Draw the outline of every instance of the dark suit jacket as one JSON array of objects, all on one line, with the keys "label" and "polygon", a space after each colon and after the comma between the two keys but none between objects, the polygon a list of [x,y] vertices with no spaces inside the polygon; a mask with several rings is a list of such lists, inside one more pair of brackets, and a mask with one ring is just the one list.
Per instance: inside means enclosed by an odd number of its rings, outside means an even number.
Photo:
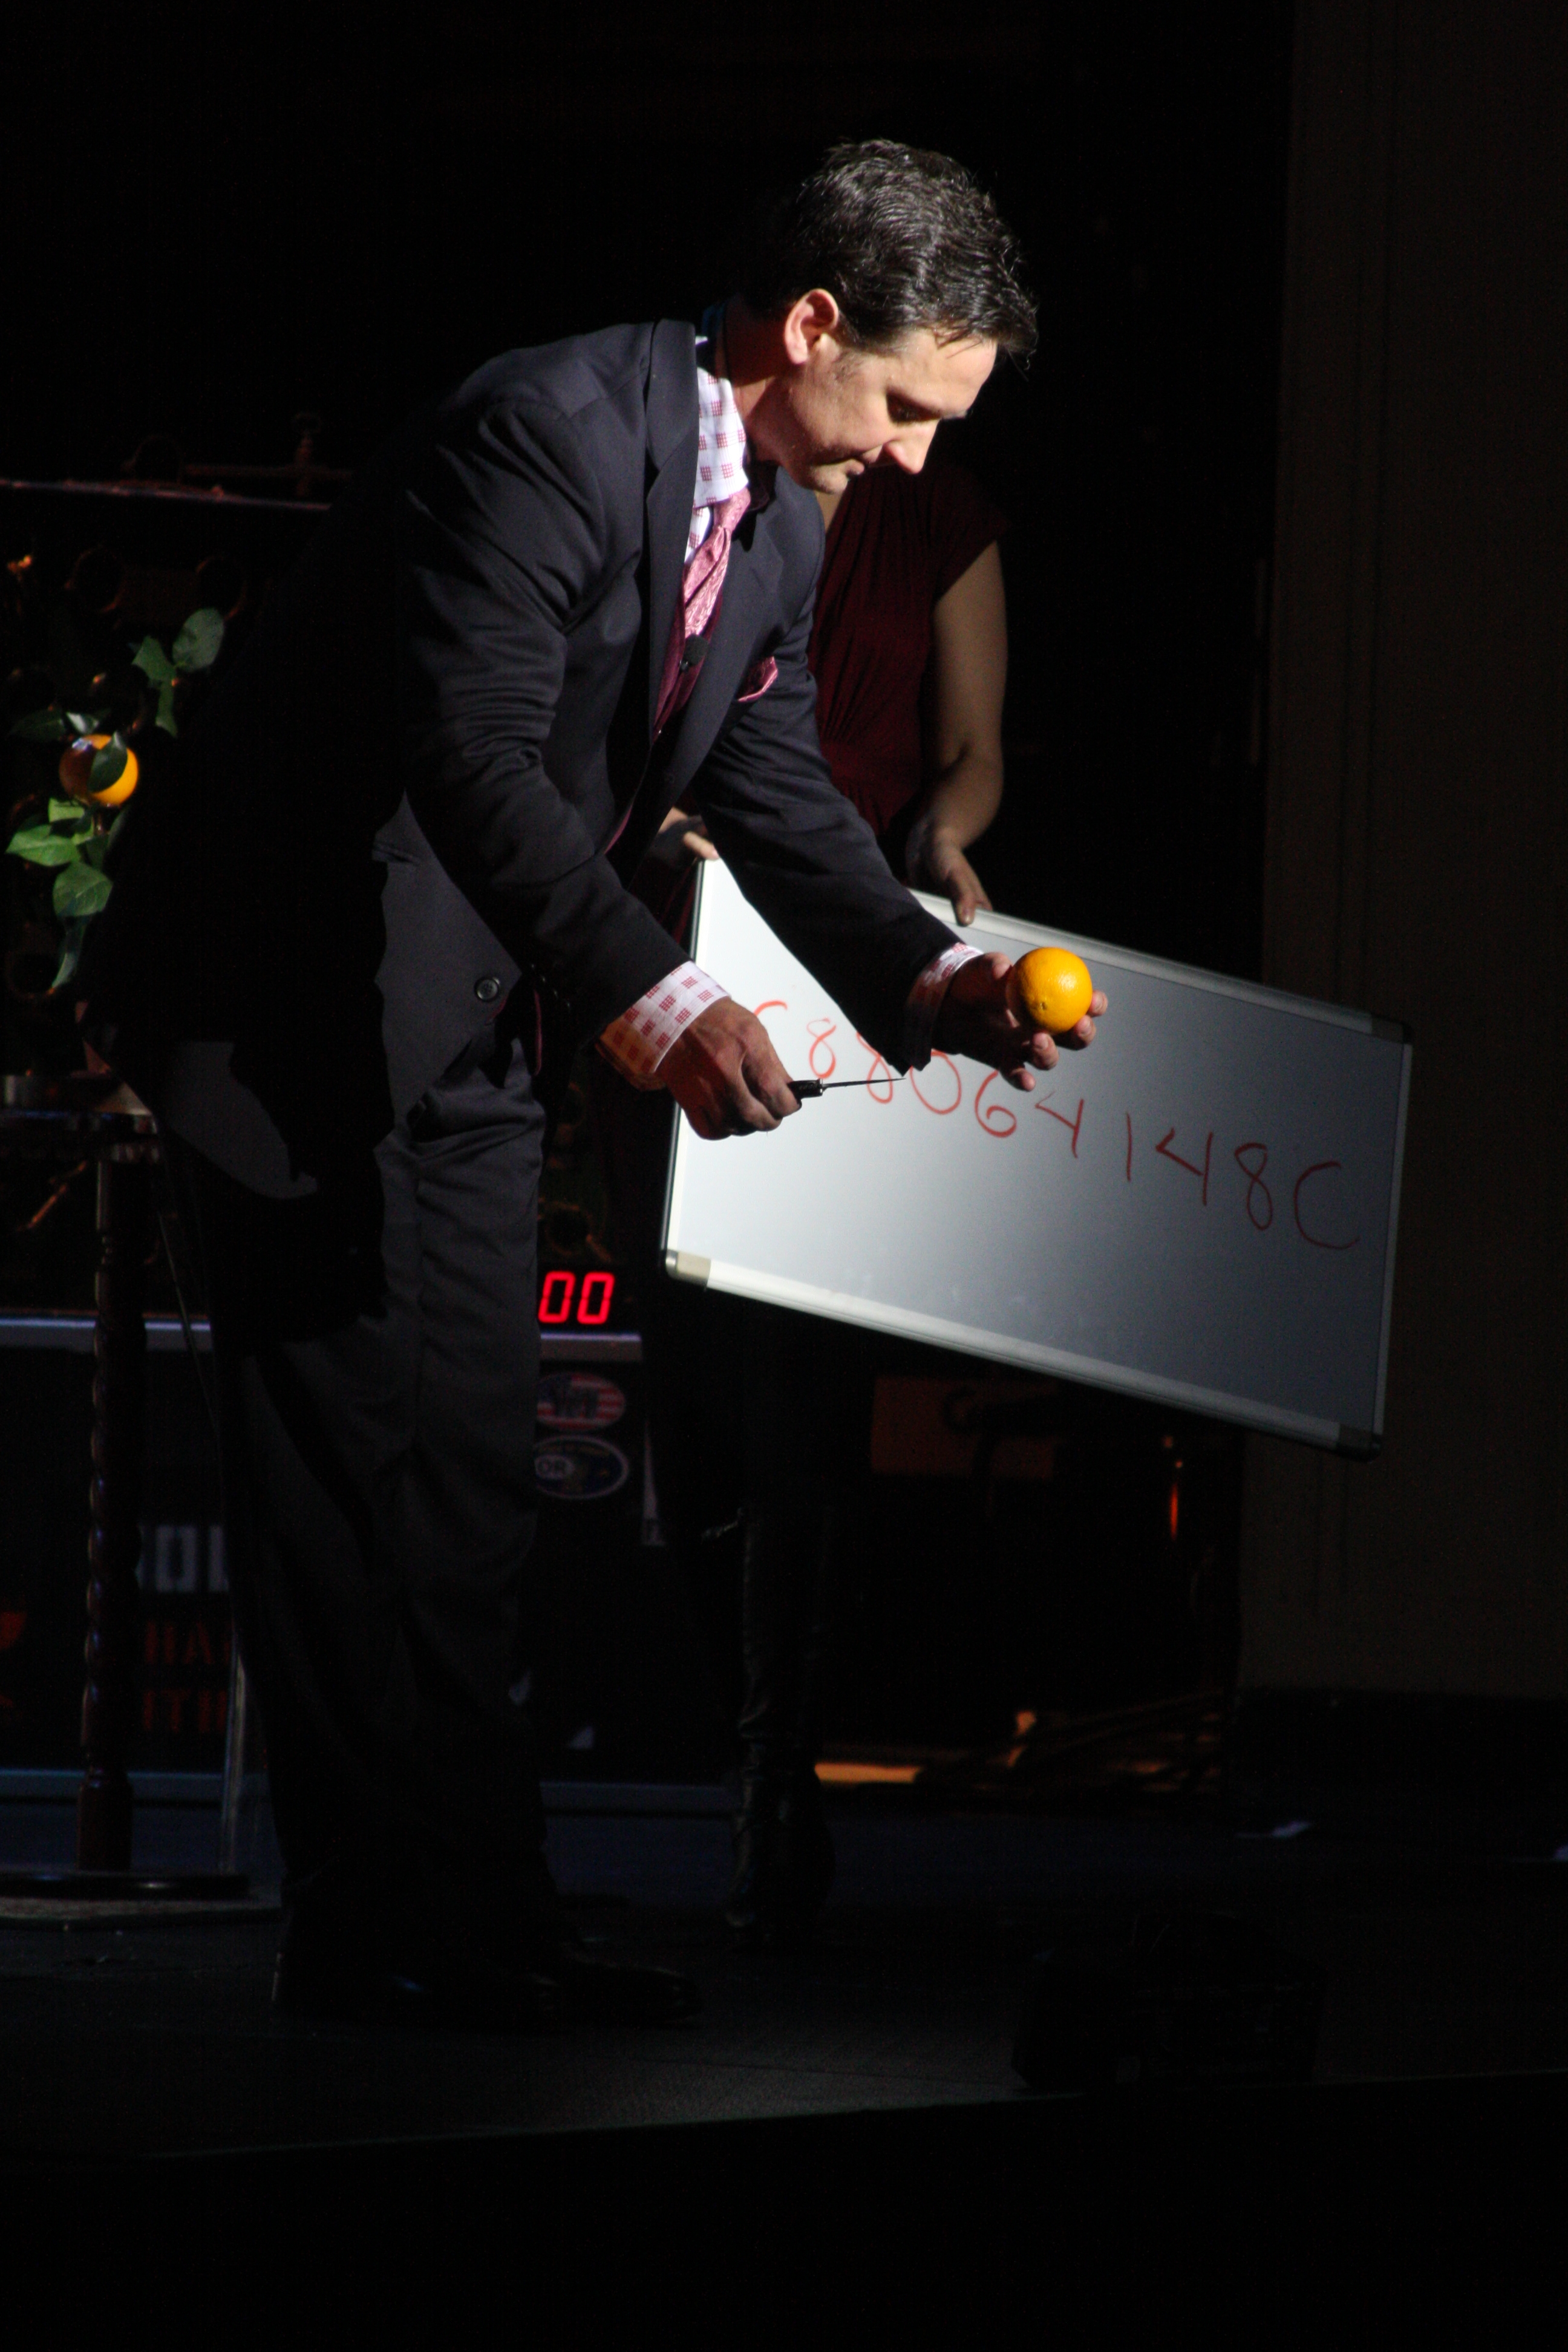
[{"label": "dark suit jacket", "polygon": [[[516,991],[541,994],[559,1039],[595,1034],[681,960],[681,950],[625,885],[671,803],[699,807],[746,895],[884,1055],[898,1060],[904,1003],[916,974],[952,938],[893,878],[864,824],[832,785],[818,748],[806,649],[823,534],[816,501],[784,477],[736,535],[716,629],[686,710],[652,743],[654,700],[679,591],[697,457],[694,334],[689,325],[663,321],[503,355],[407,423],[333,509],[188,735],[177,784],[135,811],[101,928],[95,988],[121,1067],[168,1125],[255,1191],[287,1194],[371,1144],[496,1020]],[[755,699],[738,699],[769,656],[778,677]]]}]

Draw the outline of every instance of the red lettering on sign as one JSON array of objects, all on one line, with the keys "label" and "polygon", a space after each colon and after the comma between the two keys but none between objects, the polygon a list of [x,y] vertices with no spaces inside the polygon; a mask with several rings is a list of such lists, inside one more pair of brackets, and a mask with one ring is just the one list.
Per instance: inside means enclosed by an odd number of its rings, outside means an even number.
[{"label": "red lettering on sign", "polygon": [[1359,1234],[1343,1242],[1328,1241],[1308,1231],[1301,1213],[1301,1195],[1303,1188],[1310,1178],[1321,1173],[1341,1170],[1342,1164],[1335,1160],[1309,1165],[1297,1180],[1293,1195],[1293,1213],[1297,1227],[1302,1237],[1310,1245],[1334,1252],[1345,1252],[1357,1245],[1361,1237]]},{"label": "red lettering on sign", "polygon": [[[1268,1231],[1273,1222],[1274,1207],[1271,1193],[1262,1178],[1269,1157],[1267,1144],[1254,1140],[1236,1148],[1233,1157],[1247,1179],[1246,1203],[1247,1213],[1256,1229],[1260,1232]],[[1260,1198],[1264,1213],[1259,1215],[1258,1202]],[[1256,1160],[1249,1162],[1247,1154],[1257,1154]]]},{"label": "red lettering on sign", "polygon": [[538,1320],[543,1325],[559,1325],[566,1323],[570,1318],[576,1284],[576,1275],[570,1270],[555,1269],[547,1274],[544,1279],[538,1311]]},{"label": "red lettering on sign", "polygon": [[[808,1057],[810,1075],[821,1081],[826,1081],[833,1076],[837,1067],[837,1055],[826,1041],[837,1031],[837,1024],[827,1016],[819,1016],[806,1024],[813,1040]],[[818,1055],[826,1055],[826,1062],[819,1061]]]},{"label": "red lettering on sign", "polygon": [[1036,1106],[1037,1109],[1068,1128],[1072,1137],[1071,1156],[1076,1160],[1079,1153],[1079,1144],[1084,1112],[1084,1100],[1080,1097],[1076,1116],[1069,1120],[1064,1114],[1052,1108],[1048,1098],[1042,1100]]},{"label": "red lettering on sign", "polygon": [[614,1274],[594,1270],[584,1276],[578,1308],[578,1323],[586,1327],[603,1326],[609,1318],[616,1284]]},{"label": "red lettering on sign", "polygon": [[870,1099],[884,1106],[891,1103],[894,1097],[894,1082],[884,1057],[862,1036],[857,1032],[856,1042],[871,1058],[871,1069],[866,1088]]},{"label": "red lettering on sign", "polygon": [[1202,1204],[1206,1207],[1212,1156],[1213,1131],[1209,1132],[1205,1144],[1205,1159],[1201,1168],[1183,1159],[1168,1148],[1176,1131],[1173,1126],[1156,1146],[1156,1151],[1200,1179]]},{"label": "red lettering on sign", "polygon": [[1003,1139],[1015,1133],[1017,1126],[1017,1117],[1002,1102],[984,1108],[986,1092],[1002,1074],[993,1069],[983,1083],[973,1103],[976,1120],[985,1133]]},{"label": "red lettering on sign", "polygon": [[931,1101],[921,1092],[917,1073],[911,1069],[909,1075],[912,1090],[924,1108],[937,1116],[949,1116],[959,1108],[963,1098],[963,1081],[952,1061],[943,1052],[932,1051],[931,1061],[944,1065],[953,1082],[955,1091],[952,1101],[944,1105]]}]

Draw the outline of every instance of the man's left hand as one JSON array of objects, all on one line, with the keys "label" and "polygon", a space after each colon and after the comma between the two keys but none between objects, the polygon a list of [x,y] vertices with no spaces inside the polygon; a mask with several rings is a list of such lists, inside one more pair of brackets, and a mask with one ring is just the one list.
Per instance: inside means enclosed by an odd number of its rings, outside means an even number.
[{"label": "man's left hand", "polygon": [[1093,1042],[1096,1019],[1106,1012],[1108,1000],[1103,992],[1094,992],[1089,1011],[1072,1031],[1059,1037],[1032,1026],[1023,1004],[1014,966],[1001,953],[991,953],[963,964],[948,985],[935,1025],[934,1044],[946,1053],[963,1055],[994,1066],[1016,1088],[1032,1090],[1034,1070],[1048,1071],[1056,1066],[1060,1050],[1079,1050]]}]

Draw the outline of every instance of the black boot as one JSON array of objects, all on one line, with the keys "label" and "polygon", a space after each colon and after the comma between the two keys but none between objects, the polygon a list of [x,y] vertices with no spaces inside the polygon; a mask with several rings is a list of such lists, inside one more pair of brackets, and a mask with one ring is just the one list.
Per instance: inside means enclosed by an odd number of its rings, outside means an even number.
[{"label": "black boot", "polygon": [[737,1943],[747,1948],[784,1948],[806,1940],[830,1890],[835,1874],[835,1852],[815,1770],[807,1769],[781,1780],[775,1775],[748,1774],[742,1776],[742,1802],[734,1825],[734,1869],[723,1916]]},{"label": "black boot", "polygon": [[745,1526],[742,1578],[743,1643],[746,1686],[740,1727],[742,1743],[742,1803],[734,1823],[735,1866],[723,1915],[734,1938],[744,1947],[763,1948],[799,1942],[808,1936],[834,1880],[834,1851],[816,1771],[821,1675],[825,1645],[828,1544],[827,1513],[818,1508],[810,1526],[767,1513],[749,1513]]}]

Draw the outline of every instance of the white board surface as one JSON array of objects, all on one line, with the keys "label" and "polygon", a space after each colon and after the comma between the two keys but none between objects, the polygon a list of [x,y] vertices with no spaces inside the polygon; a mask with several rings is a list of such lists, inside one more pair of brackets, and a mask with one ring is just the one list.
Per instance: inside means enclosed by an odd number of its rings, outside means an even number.
[{"label": "white board surface", "polygon": [[693,959],[760,1014],[791,1075],[879,1079],[809,1101],[774,1134],[707,1144],[678,1120],[666,1207],[666,1265],[677,1277],[1189,1408],[1352,1454],[1374,1452],[1383,1426],[1388,1323],[1411,1047],[1393,1024],[1003,918],[984,914],[965,935],[981,950],[1058,943],[1079,952],[1111,1001],[1096,1042],[1022,1095],[980,1064],[942,1056],[897,1085],[826,994],[748,906],[725,866],[701,868]]}]

